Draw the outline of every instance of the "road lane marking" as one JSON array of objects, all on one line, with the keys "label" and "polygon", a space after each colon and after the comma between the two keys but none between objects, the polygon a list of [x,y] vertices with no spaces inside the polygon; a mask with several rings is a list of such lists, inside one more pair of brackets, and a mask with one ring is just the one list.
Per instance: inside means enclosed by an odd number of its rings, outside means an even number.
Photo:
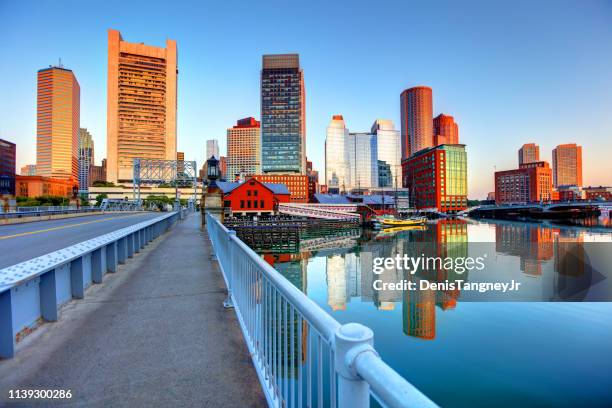
[{"label": "road lane marking", "polygon": [[20,233],[12,235],[0,236],[0,240],[8,239],[13,238],[41,233],[64,229],[79,226],[101,222],[121,218],[125,218],[133,216],[145,215],[143,214],[131,214],[129,215],[117,216],[113,217],[100,219],[92,221],[82,222],[83,223],[72,224],[61,226],[38,230]]}]

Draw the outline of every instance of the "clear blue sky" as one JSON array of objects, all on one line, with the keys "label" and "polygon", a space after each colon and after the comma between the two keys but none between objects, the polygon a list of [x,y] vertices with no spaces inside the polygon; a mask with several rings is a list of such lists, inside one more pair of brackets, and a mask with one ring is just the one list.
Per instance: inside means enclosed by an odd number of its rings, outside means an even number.
[{"label": "clear blue sky", "polygon": [[323,173],[325,128],[332,114],[342,114],[351,130],[368,130],[375,118],[391,118],[399,129],[399,92],[408,87],[424,83],[434,89],[434,112],[454,115],[460,127],[460,141],[468,146],[470,198],[481,198],[493,189],[493,171],[516,167],[518,147],[527,141],[540,144],[542,158],[551,161],[551,148],[560,143],[576,142],[583,145],[585,184],[612,184],[612,1],[398,1],[394,2],[326,1],[226,1],[184,2],[45,1],[37,2],[0,0],[0,38],[2,61],[0,65],[0,137],[18,143],[18,166],[35,162],[36,70],[61,61],[74,71],[81,86],[81,127],[87,127],[94,135],[97,162],[106,154],[106,72],[107,28],[120,29],[125,40],[162,46],[167,38],[178,40],[179,60],[178,149],[202,164],[206,139],[217,138],[225,152],[225,130],[241,117],[259,116],[259,78],[262,53],[299,52],[305,75],[307,108],[307,155]]}]

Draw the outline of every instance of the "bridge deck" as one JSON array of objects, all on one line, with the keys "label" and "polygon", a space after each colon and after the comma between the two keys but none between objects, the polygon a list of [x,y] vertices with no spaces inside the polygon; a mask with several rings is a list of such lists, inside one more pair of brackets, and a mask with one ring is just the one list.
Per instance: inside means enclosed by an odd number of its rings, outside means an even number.
[{"label": "bridge deck", "polygon": [[[0,361],[0,407],[8,402],[8,389],[72,389],[73,399],[65,402],[79,406],[124,406],[128,407],[155,406],[265,406],[265,400],[233,310],[221,307],[225,294],[223,281],[215,263],[209,260],[211,249],[209,240],[199,228],[199,215],[192,215],[138,254],[114,274],[105,275],[103,284],[91,286],[84,300],[71,301],[63,308],[59,322],[44,324],[19,343],[15,358]],[[60,404],[58,400],[46,400],[46,404]],[[26,406],[33,401],[21,400]]]},{"label": "bridge deck", "polygon": [[161,214],[154,212],[139,212],[135,213],[123,212],[110,213],[80,217],[60,219],[10,225],[0,225],[0,269],[64,248],[113,231],[157,217]]}]

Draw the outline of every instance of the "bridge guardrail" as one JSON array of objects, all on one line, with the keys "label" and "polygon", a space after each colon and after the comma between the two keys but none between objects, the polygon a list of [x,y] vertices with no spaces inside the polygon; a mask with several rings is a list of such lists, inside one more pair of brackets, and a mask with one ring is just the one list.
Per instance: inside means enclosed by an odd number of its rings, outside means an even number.
[{"label": "bridge guardrail", "polygon": [[234,308],[252,358],[255,368],[269,405],[273,407],[298,407],[307,406],[353,408],[368,407],[371,393],[383,406],[396,407],[436,407],[436,405],[383,361],[373,347],[373,332],[361,324],[351,323],[342,325],[272,267],[210,214],[206,213],[207,230],[228,289],[228,295],[224,305]]},{"label": "bridge guardrail", "polygon": [[99,212],[102,210],[98,207],[82,207],[77,209],[76,207],[18,207],[17,211],[5,212],[0,211],[0,218],[19,218],[28,217],[50,215],[67,214],[80,213]]},{"label": "bridge guardrail", "polygon": [[59,307],[73,298],[83,298],[85,290],[93,283],[101,283],[105,272],[116,272],[118,264],[124,263],[147,244],[166,230],[180,218],[179,212],[172,212],[65,248],[0,270],[0,358],[13,358],[16,341],[43,321],[57,321]]}]

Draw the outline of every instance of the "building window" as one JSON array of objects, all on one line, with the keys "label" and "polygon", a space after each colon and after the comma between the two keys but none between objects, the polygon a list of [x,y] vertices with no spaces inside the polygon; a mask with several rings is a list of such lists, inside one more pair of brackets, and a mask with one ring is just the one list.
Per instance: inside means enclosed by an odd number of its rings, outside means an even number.
[{"label": "building window", "polygon": [[244,205],[244,200],[241,200],[240,203],[240,207],[242,210],[245,206]]},{"label": "building window", "polygon": [[258,208],[258,201],[256,200],[254,200],[253,204],[254,208]]},{"label": "building window", "polygon": [[250,209],[251,207],[251,200],[248,200],[247,203],[247,208]]},{"label": "building window", "polygon": [[260,200],[260,208],[264,208],[264,200]]},{"label": "building window", "polygon": [[251,196],[251,190],[247,190],[247,196]]}]

